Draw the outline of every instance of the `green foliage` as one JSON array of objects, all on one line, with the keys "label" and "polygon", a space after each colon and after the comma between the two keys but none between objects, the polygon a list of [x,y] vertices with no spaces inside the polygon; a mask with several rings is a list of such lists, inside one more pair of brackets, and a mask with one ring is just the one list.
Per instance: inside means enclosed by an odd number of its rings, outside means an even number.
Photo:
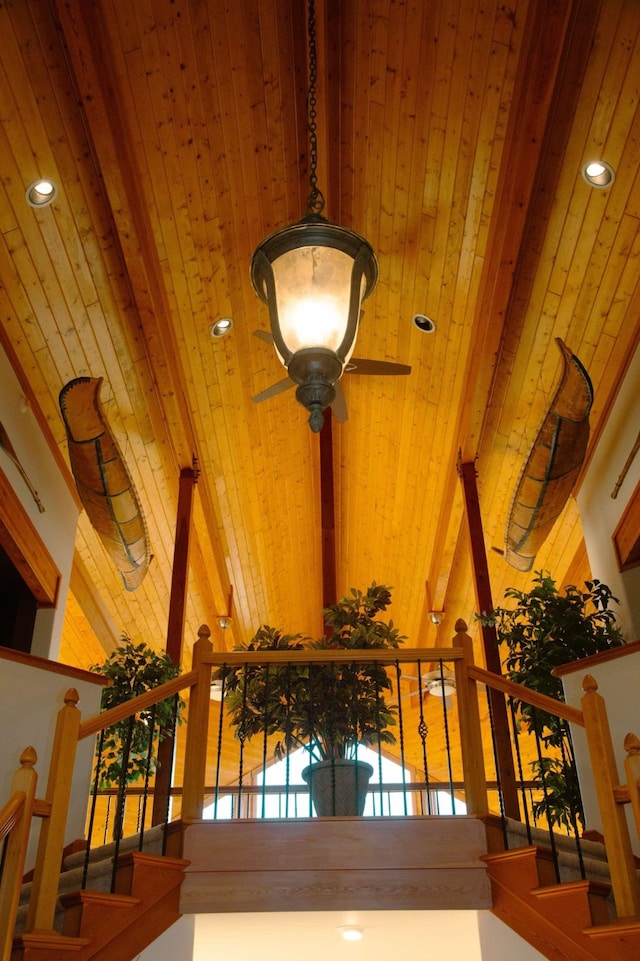
[{"label": "green foliage", "polygon": [[[611,603],[619,603],[609,588],[596,579],[586,582],[584,591],[570,585],[561,594],[549,572],[537,571],[533,579],[534,587],[528,592],[508,588],[504,597],[516,603],[508,608],[498,608],[490,614],[483,613],[481,620],[496,627],[498,642],[507,648],[503,661],[507,675],[512,681],[564,702],[562,681],[552,674],[553,668],[609,649],[624,643]],[[546,796],[535,805],[538,814],[546,813],[552,823],[567,825],[580,816],[578,783],[573,754],[566,724],[558,716],[536,709],[522,700],[512,699],[523,727],[538,736],[544,746],[555,750],[555,756],[533,762],[534,780],[546,784]]]},{"label": "green foliage", "polygon": [[[219,669],[218,678],[224,678],[226,706],[237,736],[242,740],[258,734],[283,736],[276,742],[275,755],[280,757],[304,744],[316,759],[343,758],[354,757],[358,745],[395,744],[395,735],[388,729],[396,724],[396,707],[386,703],[384,693],[392,688],[384,666],[377,664],[289,664],[283,663]],[[279,630],[263,625],[249,643],[238,648],[243,651],[304,650],[397,648],[404,638],[390,622],[374,619],[391,604],[391,590],[374,582],[365,593],[352,589],[351,594],[323,611],[324,622],[333,630],[332,636],[313,641],[300,635],[284,635]]]},{"label": "green foliage", "polygon": [[[133,783],[156,771],[157,765],[157,745],[172,730],[175,699],[171,696],[148,709],[138,712],[131,720],[127,719],[105,730],[100,759],[96,762],[100,788],[119,784],[124,777],[125,783]],[[135,645],[127,635],[122,634],[122,643],[102,665],[94,665],[91,669],[106,676],[112,683],[103,690],[101,708],[106,710],[123,703],[178,676],[181,670],[166,653],[160,654],[142,643]],[[178,715],[184,706],[184,702],[178,698]]]},{"label": "green foliage", "polygon": [[535,781],[539,783],[542,794],[533,802],[532,809],[535,820],[546,817],[551,825],[556,824],[566,828],[567,832],[575,831],[579,820],[582,824],[582,804],[576,767],[574,758],[566,756],[560,757],[543,757],[531,763]]}]

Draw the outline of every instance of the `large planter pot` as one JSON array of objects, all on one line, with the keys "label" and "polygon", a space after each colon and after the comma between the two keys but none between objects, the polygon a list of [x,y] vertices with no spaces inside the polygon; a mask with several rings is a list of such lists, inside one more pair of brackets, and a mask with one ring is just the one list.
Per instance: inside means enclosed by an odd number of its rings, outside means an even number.
[{"label": "large planter pot", "polygon": [[311,797],[318,816],[362,816],[370,778],[373,773],[373,767],[364,761],[336,759],[314,763],[302,770],[302,777],[309,785]]}]

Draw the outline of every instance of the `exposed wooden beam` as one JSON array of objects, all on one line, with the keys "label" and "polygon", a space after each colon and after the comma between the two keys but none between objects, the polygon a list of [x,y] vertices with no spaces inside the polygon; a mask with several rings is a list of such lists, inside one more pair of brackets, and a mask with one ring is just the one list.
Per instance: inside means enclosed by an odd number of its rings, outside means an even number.
[{"label": "exposed wooden beam", "polygon": [[[166,653],[176,665],[180,665],[182,661],[188,577],[189,573],[189,553],[194,493],[199,474],[195,457],[193,468],[185,468],[181,470],[179,480],[179,491],[174,548],[166,647]],[[162,824],[166,821],[169,804],[169,794],[172,776],[172,764],[175,742],[174,736],[170,733],[158,744],[158,767],[153,802],[152,825]]]},{"label": "exposed wooden beam", "polygon": [[[464,493],[465,511],[478,609],[482,612],[493,611],[493,605],[476,482],[475,464],[467,462],[459,465],[460,476]],[[499,691],[491,687],[489,694],[492,710],[497,769],[500,781],[505,815],[516,820],[521,819],[516,784],[516,778],[505,699]],[[501,675],[499,650],[495,626],[482,624],[482,635],[486,667],[494,674]]]}]

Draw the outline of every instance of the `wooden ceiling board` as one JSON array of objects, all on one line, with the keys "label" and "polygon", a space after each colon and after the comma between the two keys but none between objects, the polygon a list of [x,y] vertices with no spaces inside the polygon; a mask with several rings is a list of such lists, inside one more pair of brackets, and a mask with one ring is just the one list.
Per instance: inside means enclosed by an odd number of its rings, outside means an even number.
[{"label": "wooden ceiling board", "polygon": [[[233,626],[215,645],[244,641],[264,622],[316,636],[323,630],[319,444],[291,390],[256,406],[250,398],[285,376],[273,350],[252,333],[268,329],[267,309],[250,286],[251,252],[268,233],[302,217],[308,192],[305,5],[294,0],[104,2],[25,0],[1,7],[0,124],[0,315],[3,342],[9,343],[63,454],[67,452],[56,396],[66,380],[81,375],[104,376],[105,409],[145,507],[154,559],[140,591],[127,595],[84,516],[76,544],[94,590],[117,627],[162,647],[167,623],[179,471],[198,460],[185,636],[186,664],[199,626],[225,609],[230,583],[234,589]],[[333,424],[337,592],[375,580],[395,585],[392,618],[416,645],[445,641],[459,615],[471,621],[475,609],[456,461],[475,459],[494,599],[528,581],[498,555],[513,489],[557,378],[560,335],[587,365],[594,382],[593,437],[599,432],[640,332],[638,320],[640,11],[632,0],[588,0],[503,3],[317,0],[318,64],[318,174],[328,216],[368,238],[381,266],[378,287],[366,303],[355,355],[411,364],[409,377],[345,376],[349,420]],[[581,525],[572,500],[538,558],[562,580],[581,553]],[[614,188],[595,192],[580,177],[583,159],[601,149],[617,170]],[[53,207],[35,211],[24,204],[25,186],[43,171],[57,179],[60,190]],[[74,657],[92,619],[70,604],[67,628]],[[223,315],[235,320],[228,338],[212,340],[209,327]],[[416,311],[433,316],[438,330],[427,337],[411,323]],[[436,631],[428,612],[444,609],[447,628]]]}]

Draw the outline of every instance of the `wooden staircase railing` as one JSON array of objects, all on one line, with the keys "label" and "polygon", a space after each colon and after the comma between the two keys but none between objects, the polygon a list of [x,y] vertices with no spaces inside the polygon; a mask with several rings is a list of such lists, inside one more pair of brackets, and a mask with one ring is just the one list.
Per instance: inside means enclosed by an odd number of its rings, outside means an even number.
[{"label": "wooden staircase railing", "polygon": [[640,740],[634,735],[627,735],[625,742],[629,754],[625,763],[629,784],[622,785],[619,779],[604,699],[598,694],[597,683],[591,675],[586,675],[583,682],[584,695],[581,701],[582,711],[483,669],[470,665],[468,669],[469,677],[585,728],[610,870],[611,884],[618,917],[640,916],[640,891],[628,828],[622,804],[631,801],[638,831],[640,837]]},{"label": "wooden staircase railing", "polygon": [[0,961],[9,961],[11,952],[20,889],[16,879],[22,879],[34,805],[37,780],[35,765],[37,759],[35,750],[29,746],[22,753],[20,760],[20,767],[14,776],[9,800],[0,812],[0,844],[6,842],[3,863],[2,877],[9,881],[0,885]]},{"label": "wooden staircase railing", "polygon": [[[35,774],[32,760],[26,755],[12,792],[18,796],[2,811],[2,824],[22,824],[20,833],[10,840],[0,892],[0,916],[5,932],[14,926],[8,922],[15,905],[22,874],[26,844],[22,831],[27,830],[30,817],[18,814],[23,805],[27,816],[38,803],[45,818],[40,835],[26,934],[44,938],[55,933],[53,929],[69,797],[78,741],[90,736],[137,711],[188,688],[190,692],[181,817],[186,822],[200,819],[203,810],[206,764],[206,748],[212,665],[233,662],[234,653],[213,654],[208,627],[202,626],[194,650],[192,671],[109,711],[83,721],[77,708],[78,696],[75,690],[68,691],[58,718],[45,802],[35,802]],[[631,801],[640,825],[640,740],[630,740],[627,768],[628,785],[619,785],[604,703],[592,678],[586,678],[581,712],[472,665],[472,644],[463,622],[458,623],[452,648],[403,652],[403,656],[417,655],[423,660],[445,657],[455,666],[466,798],[470,815],[484,816],[488,810],[477,692],[477,681],[519,698],[585,727],[596,784],[618,918],[640,916],[640,894],[627,826],[620,804]],[[366,651],[366,658],[384,659],[398,654],[381,651]],[[345,658],[354,652],[322,652],[322,658]],[[236,656],[245,662],[248,656],[244,652]],[[0,961],[8,961],[6,950]]]}]

